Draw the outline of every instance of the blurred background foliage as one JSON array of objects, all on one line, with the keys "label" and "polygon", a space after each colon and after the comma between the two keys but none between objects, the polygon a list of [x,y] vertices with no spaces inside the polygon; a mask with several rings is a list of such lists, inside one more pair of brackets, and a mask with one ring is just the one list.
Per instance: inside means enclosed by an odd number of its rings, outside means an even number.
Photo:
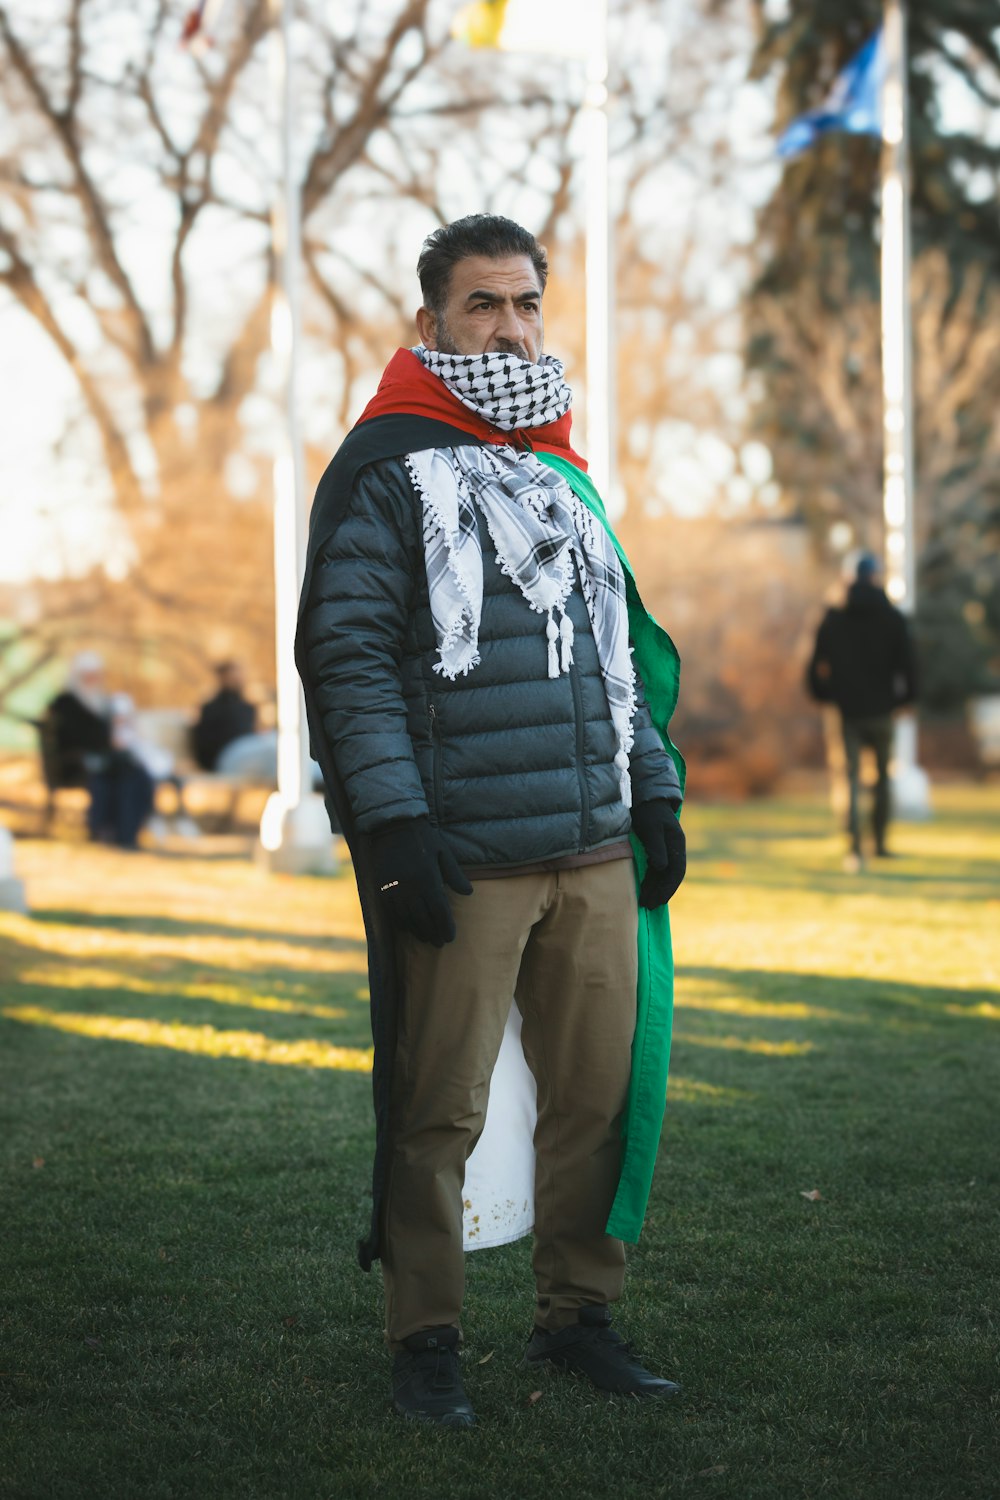
[{"label": "blurred background foliage", "polygon": [[[957,710],[972,694],[995,690],[1000,670],[1000,239],[997,212],[1000,177],[1000,33],[997,9],[989,0],[911,0],[908,8],[916,460],[919,561],[917,592],[923,703],[939,713]],[[872,502],[881,474],[878,223],[878,140],[830,134],[789,164],[759,212],[753,280],[746,303],[748,364],[760,380],[754,428],[771,449],[782,485],[821,542],[842,521],[866,547],[881,546],[881,517]],[[879,0],[833,0],[796,6],[775,20],[767,0],[754,0],[759,23],[751,75],[776,80],[776,125],[817,104],[844,63],[879,23]]]},{"label": "blurred background foliage", "polygon": [[[8,348],[44,348],[58,429],[42,485],[63,497],[17,493],[17,475],[3,479],[5,515],[37,513],[41,539],[31,566],[0,585],[0,709],[12,716],[33,710],[81,644],[102,650],[115,680],[146,706],[193,704],[207,689],[214,659],[240,656],[263,698],[274,684],[269,443],[280,397],[270,356],[271,194],[278,163],[268,96],[265,0],[230,0],[211,50],[195,57],[178,45],[188,0],[39,0],[31,7],[0,2],[0,314]],[[613,198],[617,232],[618,460],[628,508],[621,529],[654,608],[676,637],[686,665],[677,733],[705,790],[767,791],[789,766],[819,760],[822,736],[801,687],[804,654],[846,549],[882,540],[876,141],[835,135],[783,166],[773,154],[774,130],[820,99],[840,66],[879,22],[878,0],[669,0],[620,0],[611,7]],[[294,32],[307,294],[302,406],[313,483],[397,345],[412,342],[418,243],[436,223],[482,208],[512,214],[536,232],[551,252],[546,338],[584,397],[579,65],[544,57],[471,53],[448,39],[452,0],[300,0]],[[996,220],[1000,135],[987,122],[1000,97],[996,9],[984,0],[913,0],[911,50],[920,628],[925,709],[960,726],[967,699],[1000,686],[1000,249]]]}]

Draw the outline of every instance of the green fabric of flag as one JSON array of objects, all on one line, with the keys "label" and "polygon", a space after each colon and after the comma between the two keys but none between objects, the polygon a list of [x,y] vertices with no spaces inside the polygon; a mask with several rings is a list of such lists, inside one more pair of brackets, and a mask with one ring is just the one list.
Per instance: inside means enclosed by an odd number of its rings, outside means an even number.
[{"label": "green fabric of flag", "polygon": [[[619,1185],[607,1225],[608,1234],[634,1244],[639,1238],[649,1196],[665,1109],[672,1026],[674,971],[668,906],[651,911],[639,908],[637,1010],[630,1087],[623,1129],[623,1158]],[[669,738],[668,726],[678,697],[680,661],[672,640],[643,605],[629,561],[609,522],[600,496],[589,475],[561,456],[538,452],[536,456],[563,476],[579,499],[599,518],[613,542],[625,576],[630,639],[654,725],[677,768],[682,790],[685,783],[684,760]],[[646,855],[638,839],[632,837],[637,888],[645,874]]]}]

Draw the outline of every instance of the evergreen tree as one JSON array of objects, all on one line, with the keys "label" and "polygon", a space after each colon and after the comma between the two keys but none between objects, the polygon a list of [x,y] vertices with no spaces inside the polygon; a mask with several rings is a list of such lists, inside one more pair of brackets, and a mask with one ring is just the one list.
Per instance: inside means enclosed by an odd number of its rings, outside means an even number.
[{"label": "evergreen tree", "polygon": [[[925,703],[944,710],[1000,683],[1000,439],[995,421],[1000,385],[1000,237],[997,224],[1000,147],[984,130],[950,128],[957,94],[978,101],[983,111],[1000,105],[1000,33],[995,0],[909,0],[908,23],[917,464],[918,630],[921,638]],[[787,164],[758,221],[757,272],[748,305],[748,356],[756,375],[758,431],[773,449],[776,471],[792,504],[810,522],[819,545],[828,546],[832,523],[847,520],[858,543],[881,545],[881,408],[879,348],[879,140],[833,133]],[[767,0],[754,0],[760,28],[752,75],[776,79],[776,129],[821,101],[839,71],[882,21],[880,0],[797,0],[779,20]]]}]

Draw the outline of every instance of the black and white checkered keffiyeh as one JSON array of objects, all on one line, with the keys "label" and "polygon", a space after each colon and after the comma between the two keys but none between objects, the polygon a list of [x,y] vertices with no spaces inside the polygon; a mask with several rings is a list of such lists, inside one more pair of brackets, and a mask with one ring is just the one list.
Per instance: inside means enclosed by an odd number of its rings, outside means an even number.
[{"label": "black and white checkered keffiyeh", "polygon": [[412,351],[430,371],[439,377],[450,391],[469,409],[502,431],[542,426],[562,416],[572,404],[572,393],[565,381],[563,364],[553,356],[543,355],[539,363],[533,363],[509,354],[492,353],[470,356],[454,355],[428,350],[420,346]]},{"label": "black and white checkered keffiyeh", "polygon": [[[424,548],[430,600],[440,655],[434,669],[452,680],[480,664],[478,641],[483,597],[483,561],[476,509],[484,516],[500,565],[533,610],[545,616],[549,677],[568,672],[573,660],[573,627],[565,606],[578,574],[591,625],[618,744],[616,758],[625,806],[631,806],[629,767],[635,705],[635,677],[629,645],[624,577],[615,549],[602,523],[579,501],[563,478],[528,451],[507,446],[428,449],[407,455],[407,467],[422,501]],[[445,356],[419,349],[413,351],[474,411],[499,427],[495,412],[511,405],[501,388],[522,397],[515,426],[540,426],[564,414],[572,400],[557,360],[558,384],[531,375],[546,369],[510,355]],[[474,405],[470,393],[488,379],[490,388],[486,406]]]}]

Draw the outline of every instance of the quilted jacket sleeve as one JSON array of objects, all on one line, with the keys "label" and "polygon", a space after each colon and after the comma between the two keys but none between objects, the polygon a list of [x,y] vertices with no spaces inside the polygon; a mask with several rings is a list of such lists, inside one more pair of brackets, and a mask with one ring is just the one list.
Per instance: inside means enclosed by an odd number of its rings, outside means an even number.
[{"label": "quilted jacket sleeve", "polygon": [[682,795],[677,771],[672,758],[666,751],[652,723],[641,678],[636,670],[636,709],[633,719],[633,745],[630,758],[630,771],[634,804],[638,805],[656,799],[667,798],[676,811],[682,799]]},{"label": "quilted jacket sleeve", "polygon": [[305,662],[322,720],[322,727],[360,830],[367,833],[391,822],[429,814],[407,727],[401,679],[401,661],[411,602],[422,559],[413,490],[402,462],[386,461],[366,467],[357,478],[346,514],[318,557],[302,627],[305,633]]}]

